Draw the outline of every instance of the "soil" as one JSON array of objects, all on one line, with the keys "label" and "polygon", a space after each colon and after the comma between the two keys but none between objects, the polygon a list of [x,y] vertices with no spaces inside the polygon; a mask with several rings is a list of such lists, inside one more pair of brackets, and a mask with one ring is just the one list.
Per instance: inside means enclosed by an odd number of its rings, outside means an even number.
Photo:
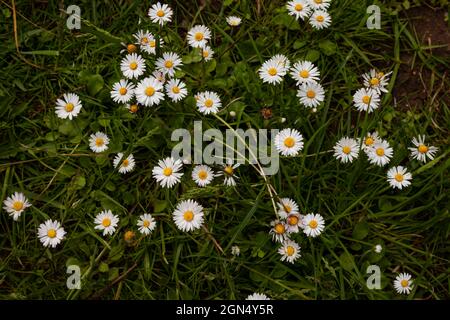
[{"label": "soil", "polygon": [[[436,66],[436,70],[442,77],[437,76],[436,74],[421,62],[420,58],[416,55],[415,62],[413,53],[409,52],[402,52],[401,57],[402,64],[398,73],[394,92],[393,93],[397,101],[397,107],[401,110],[409,110],[423,107],[432,102],[432,96],[436,94],[436,90],[440,90],[439,100],[450,106],[450,98],[449,71],[444,65],[440,64]],[[423,46],[439,45],[443,45],[443,47],[426,50],[434,57],[438,57],[450,63],[450,29],[445,19],[446,10],[440,9],[434,9],[423,6],[407,10],[404,15],[408,20],[408,28],[413,35],[417,35]],[[430,87],[434,77],[435,82],[433,88]]]}]

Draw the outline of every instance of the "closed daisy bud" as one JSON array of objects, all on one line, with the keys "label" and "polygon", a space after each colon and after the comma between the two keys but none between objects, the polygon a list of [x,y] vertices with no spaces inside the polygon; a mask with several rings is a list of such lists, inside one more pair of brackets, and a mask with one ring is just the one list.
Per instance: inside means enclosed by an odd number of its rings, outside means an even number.
[{"label": "closed daisy bud", "polygon": [[401,166],[397,166],[392,168],[388,170],[387,175],[387,179],[391,187],[401,189],[410,185],[411,184],[410,180],[412,180],[412,176],[411,173],[408,173],[406,168],[405,168]]},{"label": "closed daisy bud", "polygon": [[234,256],[239,256],[240,254],[240,250],[239,246],[235,245],[236,246],[232,246],[231,250],[231,254]]},{"label": "closed daisy bud", "polygon": [[92,151],[98,153],[102,152],[108,149],[109,139],[107,135],[105,133],[101,132],[96,132],[95,134],[91,134],[90,137],[89,142],[89,146]]},{"label": "closed daisy bud", "polygon": [[54,248],[63,240],[66,233],[61,225],[58,221],[49,219],[44,223],[39,225],[38,232],[39,241],[40,240],[44,247],[50,247]]},{"label": "closed daisy bud", "polygon": [[415,136],[412,140],[412,145],[413,143],[414,147],[410,147],[409,149],[413,158],[422,162],[425,163],[427,162],[427,158],[431,160],[433,160],[436,153],[437,153],[438,149],[439,148],[429,145],[425,144],[425,135],[420,135],[416,138]]},{"label": "closed daisy bud", "polygon": [[297,20],[300,19],[304,21],[305,17],[309,16],[311,12],[311,8],[307,0],[295,0],[293,1],[288,1],[286,5],[288,12],[289,15],[294,16]]},{"label": "closed daisy bud", "polygon": [[139,108],[138,104],[127,104],[126,107],[129,111],[129,112],[134,114],[138,112]]},{"label": "closed daisy bud", "polygon": [[23,193],[15,192],[15,193],[8,197],[3,201],[4,206],[3,209],[8,212],[8,214],[12,217],[14,221],[17,221],[22,213],[25,209],[31,206],[27,199],[24,195]]},{"label": "closed daisy bud", "polygon": [[275,145],[278,152],[285,156],[296,156],[303,148],[303,136],[295,129],[291,129],[287,128],[279,132],[275,137]]},{"label": "closed daisy bud", "polygon": [[155,178],[161,185],[163,187],[172,188],[176,183],[180,182],[180,178],[184,174],[179,172],[182,167],[182,162],[178,159],[176,160],[170,157],[159,161],[157,166],[154,167],[152,171],[153,178]]},{"label": "closed daisy bud", "polygon": [[182,231],[189,232],[201,228],[203,223],[204,219],[203,207],[194,200],[188,200],[186,201],[181,201],[177,206],[173,214],[173,219],[177,227]]},{"label": "closed daisy bud", "polygon": [[63,99],[57,99],[55,112],[58,117],[62,119],[67,119],[71,120],[78,115],[82,107],[82,105],[78,95],[72,93],[68,93],[63,95]]},{"label": "closed daisy bud", "polygon": [[117,168],[118,166],[119,170],[118,168],[119,173],[124,174],[130,172],[134,169],[135,165],[134,155],[130,153],[127,158],[125,158],[122,162],[122,157],[123,159],[124,155],[123,153],[118,153],[114,159],[113,162],[114,167]]},{"label": "closed daisy bud", "polygon": [[148,15],[153,23],[157,23],[161,25],[161,26],[165,24],[166,23],[171,22],[171,18],[173,14],[173,12],[171,8],[166,4],[162,4],[158,2],[151,7],[148,12]]},{"label": "closed daisy bud", "polygon": [[132,231],[130,230],[125,232],[124,237],[125,242],[130,243],[132,243],[135,238],[135,233]]},{"label": "closed daisy bud", "polygon": [[352,162],[353,160],[358,158],[359,152],[359,146],[357,140],[350,138],[346,137],[342,137],[336,144],[333,148],[334,150],[334,156],[343,163]]}]

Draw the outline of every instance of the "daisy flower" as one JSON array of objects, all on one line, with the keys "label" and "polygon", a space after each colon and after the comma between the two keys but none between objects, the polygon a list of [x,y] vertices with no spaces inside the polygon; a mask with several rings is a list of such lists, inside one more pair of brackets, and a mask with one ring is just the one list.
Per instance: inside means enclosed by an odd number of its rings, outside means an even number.
[{"label": "daisy flower", "polygon": [[240,250],[239,246],[235,245],[236,246],[232,246],[231,249],[231,254],[234,256],[239,256],[240,254]]},{"label": "daisy flower", "polygon": [[166,4],[162,4],[158,2],[151,7],[148,12],[148,15],[153,23],[158,23],[162,26],[163,25],[167,22],[171,22],[171,17],[173,13],[172,9]]},{"label": "daisy flower", "polygon": [[211,48],[210,46],[206,45],[202,48],[201,49],[201,54],[204,61],[209,61],[213,58],[214,52]]},{"label": "daisy flower", "polygon": [[380,142],[381,140],[379,137],[378,133],[375,131],[371,133],[369,132],[363,140],[362,143],[362,147],[367,154],[368,154],[373,147],[374,144]]},{"label": "daisy flower", "polygon": [[336,144],[333,148],[334,148],[334,156],[343,163],[351,162],[358,157],[359,151],[358,141],[354,139],[346,137],[342,137]]},{"label": "daisy flower", "polygon": [[235,175],[235,169],[241,165],[238,163],[233,164],[233,162],[232,161],[227,159],[226,163],[223,167],[223,172],[218,173],[217,176],[224,176],[224,185],[227,186],[235,186],[237,182],[234,180],[239,178]]},{"label": "daisy flower", "polygon": [[15,192],[15,193],[8,197],[3,201],[4,206],[3,209],[8,212],[9,215],[12,216],[14,221],[17,221],[23,211],[27,208],[31,206],[31,205],[28,201],[28,200],[24,195],[23,193]]},{"label": "daisy flower", "polygon": [[167,95],[172,101],[177,102],[183,99],[187,95],[187,91],[185,83],[180,80],[176,79],[170,79],[166,85],[165,83],[165,90]]},{"label": "daisy flower", "polygon": [[206,91],[204,92],[198,93],[197,107],[199,108],[199,112],[206,114],[214,113],[218,112],[222,105],[219,97],[217,93],[210,91]]},{"label": "daisy flower", "polygon": [[278,152],[285,156],[296,156],[303,148],[304,143],[303,142],[303,136],[295,129],[286,128],[280,131],[275,137],[275,145]]},{"label": "daisy flower", "polygon": [[[141,30],[132,36],[136,39],[135,43],[140,45],[141,50],[150,54],[156,54],[156,40],[155,38],[150,32]],[[159,40],[160,48],[163,44],[163,40],[162,38]]]},{"label": "daisy flower", "polygon": [[326,10],[330,6],[331,0],[309,0],[309,4],[313,10]]},{"label": "daisy flower", "polygon": [[202,48],[206,45],[208,40],[211,38],[211,34],[210,29],[203,25],[196,25],[190,29],[187,35],[187,39],[190,46],[196,48]]},{"label": "daisy flower", "polygon": [[113,89],[111,92],[111,96],[114,102],[121,103],[126,103],[130,101],[133,97],[134,93],[134,85],[126,80],[121,80],[113,85]]},{"label": "daisy flower", "polygon": [[164,84],[166,81],[166,77],[165,73],[161,71],[156,70],[152,72],[152,77],[153,77],[157,80],[162,84]]},{"label": "daisy flower", "polygon": [[290,213],[286,218],[287,232],[290,233],[298,233],[300,228],[303,228],[303,217],[298,213]]},{"label": "daisy flower", "polygon": [[424,163],[426,162],[428,157],[431,160],[433,160],[435,155],[438,150],[438,148],[433,146],[427,145],[425,143],[425,135],[420,135],[416,138],[415,136],[412,140],[412,144],[416,147],[410,147],[409,149],[411,152],[411,156],[415,159],[420,161]]},{"label": "daisy flower", "polygon": [[109,139],[107,135],[105,133],[101,132],[97,132],[95,133],[90,135],[89,142],[89,146],[92,151],[98,153],[102,152],[108,149]]},{"label": "daisy flower", "polygon": [[156,225],[155,219],[153,218],[151,214],[144,214],[139,217],[137,224],[137,225],[141,234],[146,235],[148,235],[155,229]]},{"label": "daisy flower", "polygon": [[201,228],[204,220],[203,207],[194,200],[187,200],[185,201],[181,201],[177,206],[173,214],[173,219],[177,227],[182,231],[188,232],[197,229]]},{"label": "daisy flower", "polygon": [[273,241],[282,243],[288,237],[287,230],[287,226],[285,222],[277,219],[277,220],[272,221],[271,224],[272,227],[269,232],[272,236]]},{"label": "daisy flower", "polygon": [[303,230],[305,234],[309,237],[315,237],[321,234],[324,229],[324,220],[322,216],[318,214],[307,214],[307,215],[303,217]]},{"label": "daisy flower", "polygon": [[[124,174],[130,172],[134,169],[135,165],[134,155],[130,153],[127,158],[122,161],[121,161],[124,155],[122,152],[121,152],[116,155],[116,156],[113,161],[113,164],[116,169],[119,166],[118,172],[119,170],[119,173]],[[120,167],[119,165],[120,162]]]},{"label": "daisy flower", "polygon": [[240,25],[242,20],[240,17],[234,16],[228,16],[226,19],[226,23],[227,21],[228,25],[232,27],[236,27]]},{"label": "daisy flower", "polygon": [[130,113],[134,113],[133,114],[138,112],[139,108],[138,104],[127,104],[126,107],[129,111]]},{"label": "daisy flower", "polygon": [[394,286],[398,294],[410,294],[411,291],[413,287],[412,284],[411,275],[407,273],[400,273],[396,278],[394,282]]},{"label": "daisy flower", "polygon": [[305,106],[310,108],[315,107],[319,105],[324,101],[325,96],[325,92],[322,86],[318,83],[311,82],[309,83],[304,83],[299,89],[297,95],[300,99],[300,102]]},{"label": "daisy flower", "polygon": [[407,172],[407,169],[401,166],[397,166],[392,168],[388,170],[387,175],[387,179],[391,187],[401,189],[410,185],[411,184],[410,180],[412,180],[412,176],[411,173]]},{"label": "daisy flower", "polygon": [[95,229],[97,229],[103,231],[103,236],[110,235],[112,235],[115,231],[118,224],[119,220],[118,216],[113,214],[111,210],[104,210],[97,215],[94,221],[95,225],[96,223]]},{"label": "daisy flower", "polygon": [[381,72],[377,72],[375,69],[371,69],[370,72],[363,74],[364,84],[365,87],[371,89],[375,91],[380,95],[382,92],[386,93],[388,92],[387,87],[389,83],[389,76],[392,72],[385,74]]},{"label": "daisy flower", "polygon": [[390,147],[388,142],[384,140],[381,140],[380,142],[374,143],[372,148],[367,153],[370,163],[375,164],[379,166],[383,166],[389,163],[390,159],[392,158],[393,152],[393,148]]},{"label": "daisy flower", "polygon": [[214,177],[214,173],[210,167],[206,165],[198,165],[193,169],[192,174],[192,178],[195,182],[195,183],[201,187],[203,187],[211,183]]},{"label": "daisy flower", "polygon": [[40,225],[38,229],[38,236],[40,241],[44,247],[50,247],[54,248],[63,240],[66,233],[61,225],[58,221],[49,219]]},{"label": "daisy flower", "polygon": [[290,263],[294,263],[301,255],[300,254],[300,246],[294,241],[288,239],[283,242],[281,247],[278,250],[278,252],[281,256],[280,261],[285,261]]},{"label": "daisy flower", "polygon": [[72,121],[72,118],[77,116],[80,111],[82,107],[82,105],[78,95],[72,93],[68,93],[63,95],[63,99],[57,99],[55,112],[58,117],[62,119],[70,118],[68,119]]},{"label": "daisy flower", "polygon": [[291,77],[297,81],[297,85],[301,85],[305,83],[314,83],[319,81],[320,79],[320,73],[318,69],[314,64],[309,61],[297,61],[293,66],[290,71],[291,71]]},{"label": "daisy flower", "polygon": [[309,20],[309,22],[311,26],[318,30],[329,27],[331,24],[332,19],[328,12],[321,10],[317,10],[315,11],[314,11]]},{"label": "daisy flower", "polygon": [[247,296],[246,300],[270,300],[270,298],[269,298],[264,294],[257,293],[253,293],[253,294]]},{"label": "daisy flower", "polygon": [[295,0],[293,1],[288,1],[286,5],[288,12],[289,15],[294,16],[297,20],[300,19],[304,20],[305,17],[309,16],[310,12],[311,12],[311,8],[307,0]]},{"label": "daisy flower", "polygon": [[129,79],[137,78],[144,74],[146,70],[145,60],[139,55],[135,53],[131,53],[133,54],[127,54],[121,61],[121,70],[124,76]]},{"label": "daisy flower", "polygon": [[360,111],[366,111],[369,113],[378,108],[379,107],[380,99],[379,94],[374,90],[365,88],[361,88],[354,94],[353,99],[354,104],[356,108]]},{"label": "daisy flower", "polygon": [[153,168],[152,173],[153,177],[160,183],[162,187],[170,188],[180,181],[180,177],[184,174],[179,172],[182,167],[182,163],[179,159],[175,160],[169,156],[167,159],[159,160],[158,165]]},{"label": "daisy flower", "polygon": [[162,91],[163,87],[162,83],[153,77],[149,77],[140,81],[137,85],[135,91],[136,98],[139,103],[145,106],[149,106],[158,105],[160,101],[164,100],[164,94]]},{"label": "daisy flower", "polygon": [[286,72],[290,67],[290,61],[285,55],[281,54],[277,54],[270,59],[270,60],[277,63],[278,64],[286,69]]},{"label": "daisy flower", "polygon": [[163,72],[164,74],[170,76],[168,77],[173,77],[176,69],[177,70],[181,68],[182,62],[178,54],[171,52],[167,52],[162,54],[164,55],[156,60],[156,70]]},{"label": "daisy flower", "polygon": [[297,203],[293,200],[289,198],[281,198],[278,204],[279,209],[278,212],[279,216],[283,219],[287,218],[289,214],[294,214],[299,212],[299,208]]},{"label": "daisy flower", "polygon": [[270,84],[276,84],[280,83],[283,79],[284,75],[286,74],[287,70],[286,64],[280,63],[280,61],[272,59],[269,60],[265,62],[264,62],[262,66],[258,71],[260,78],[264,81],[262,82],[267,82]]}]

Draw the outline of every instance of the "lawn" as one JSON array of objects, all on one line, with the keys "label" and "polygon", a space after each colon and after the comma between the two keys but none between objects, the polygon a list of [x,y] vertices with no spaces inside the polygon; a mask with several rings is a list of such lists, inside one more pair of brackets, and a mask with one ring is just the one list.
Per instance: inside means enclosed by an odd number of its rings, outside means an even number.
[{"label": "lawn", "polygon": [[[156,1],[106,0],[73,1],[80,9],[81,29],[67,27],[78,17],[67,15],[68,1],[1,1],[0,146],[0,299],[243,299],[255,292],[273,299],[450,299],[450,173],[450,77],[450,37],[447,1],[376,1],[333,0],[327,11],[331,18],[330,26],[317,30],[306,20],[289,15],[285,1],[166,1],[173,11],[170,21],[161,25],[152,21],[147,12]],[[201,187],[192,179],[192,172],[199,172],[193,156],[182,164],[180,180],[168,187],[155,178],[155,165],[169,156],[179,141],[170,138],[177,128],[194,134],[195,121],[201,121],[202,129],[218,129],[221,133],[252,129],[295,129],[303,136],[292,155],[279,154],[270,146],[280,163],[276,174],[264,174],[261,163],[243,163],[233,171],[235,178],[219,164],[207,164],[218,176]],[[186,84],[187,95],[175,103],[167,93],[159,99],[143,91],[152,102],[130,111],[123,102],[113,100],[114,84],[126,78],[120,64],[133,51],[143,57],[144,75],[127,80],[135,86],[137,100],[140,80],[151,76],[165,52],[175,52],[182,61],[166,78],[176,77]],[[310,108],[298,99],[299,89],[310,99],[308,84],[299,85],[289,72],[274,83],[264,82],[260,75],[266,61],[279,54],[288,58],[292,67],[298,61],[310,61],[320,72],[320,79],[311,83],[324,89],[323,99]],[[379,82],[386,79],[385,90],[368,99],[376,104],[372,112],[358,110],[353,101],[354,95],[365,87],[362,75],[376,69]],[[299,206],[299,232],[278,234],[277,223],[287,227],[279,212],[291,210],[279,205],[282,198],[290,198]],[[55,246],[44,246],[37,229],[48,220],[58,221],[66,232]],[[72,119],[58,117],[56,107],[66,93],[76,93],[83,107]],[[23,193],[30,205],[16,219],[6,211],[4,201],[16,192]],[[189,43],[202,40],[189,31],[196,25],[205,25],[211,32],[208,57]],[[365,146],[366,136],[378,132],[377,141],[385,141],[393,153],[378,166],[376,148]],[[396,189],[387,180],[388,169],[403,166],[412,176],[410,184]],[[110,235],[95,226],[98,213],[110,210],[119,220]],[[132,35],[147,30],[156,38],[155,54],[145,51]],[[353,139],[358,156],[345,163],[335,157],[336,152],[347,158],[344,145],[336,145],[344,136]],[[366,7],[375,4],[381,9],[381,28],[368,29]],[[393,282],[401,272],[411,275],[410,294],[398,294]],[[89,138],[98,131],[106,134],[109,140],[106,150],[94,153]],[[378,289],[368,286],[368,266],[379,268],[380,282]],[[74,265],[80,269],[81,290],[67,288]],[[421,150],[422,145],[436,152],[424,161],[416,159],[409,148]],[[142,234],[137,224],[143,214],[151,214],[149,234]],[[324,219],[324,230],[315,229],[307,215],[318,214]],[[203,208],[201,221],[198,207],[184,210],[179,206],[190,198]],[[174,219],[177,209],[193,230],[185,231]],[[227,16],[243,18],[239,26],[229,26]],[[134,160],[123,174],[124,158],[132,153]],[[151,78],[158,94],[165,90],[156,78]],[[425,142],[414,146],[412,139],[425,135]],[[277,61],[275,68],[288,69],[287,61]],[[209,99],[218,112],[205,113],[199,106],[210,112]],[[45,235],[52,240],[60,239],[45,228]],[[207,95],[205,91],[215,92],[221,103]],[[227,178],[235,179],[236,185],[224,185]],[[284,243],[273,241],[273,233],[282,238]],[[125,156],[114,165],[118,152]],[[292,256],[286,245],[301,256]],[[275,79],[268,68],[266,78]],[[195,218],[186,218],[189,209]],[[160,179],[168,177],[163,169]]]}]

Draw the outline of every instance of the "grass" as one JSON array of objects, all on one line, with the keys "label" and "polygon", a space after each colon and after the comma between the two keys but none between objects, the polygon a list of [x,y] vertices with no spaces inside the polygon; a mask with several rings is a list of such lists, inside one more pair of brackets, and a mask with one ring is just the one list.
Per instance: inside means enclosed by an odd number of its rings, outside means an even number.
[{"label": "grass", "polygon": [[[0,299],[241,299],[253,292],[263,292],[274,299],[449,299],[449,140],[450,114],[448,105],[431,91],[427,104],[419,109],[406,109],[390,94],[385,95],[381,109],[367,116],[351,107],[352,94],[361,86],[360,75],[374,66],[393,73],[390,89],[394,88],[404,52],[414,53],[416,65],[429,69],[435,77],[431,86],[450,83],[438,67],[450,63],[447,57],[434,57],[411,30],[407,20],[383,13],[381,30],[368,30],[365,26],[365,8],[374,1],[334,0],[331,12],[333,23],[329,29],[313,32],[307,24],[289,19],[280,1],[257,1],[258,6],[246,1],[205,2],[205,7],[198,7],[199,2],[170,1],[176,19],[160,31],[145,16],[150,4],[139,1],[81,1],[82,31],[70,31],[65,27],[66,17],[54,2],[14,3],[18,28],[14,31],[12,3],[2,0],[2,22],[7,32],[2,34],[0,88],[0,164],[1,202],[14,191],[23,191],[33,204],[16,223],[3,211],[0,217]],[[169,140],[173,129],[183,127],[192,130],[194,121],[202,118],[204,128],[298,128],[307,139],[301,157],[282,159],[279,173],[268,179],[278,194],[295,199],[303,212],[316,212],[325,216],[326,228],[321,237],[312,240],[301,235],[294,238],[302,246],[302,256],[295,265],[282,263],[268,232],[274,214],[269,193],[264,181],[250,165],[238,168],[239,184],[234,188],[225,188],[218,182],[207,188],[196,188],[187,168],[181,184],[168,191],[159,187],[151,176],[151,170],[158,160],[168,155],[176,143]],[[208,89],[219,92],[226,110],[216,117],[203,117],[195,110],[193,98],[177,104],[165,102],[157,107],[143,109],[135,116],[113,103],[109,93],[111,85],[120,78],[121,42],[130,42],[132,34],[140,29],[149,29],[161,35],[169,48],[183,56],[183,71],[190,93]],[[391,190],[385,180],[385,169],[369,165],[364,155],[351,165],[340,165],[328,151],[342,135],[358,137],[375,129],[392,144],[395,153],[390,165],[406,165],[413,173],[413,185],[402,191]],[[299,106],[293,81],[287,79],[277,87],[262,84],[256,72],[262,62],[277,53],[287,54],[292,62],[305,57],[319,65],[327,98],[316,113]],[[180,199],[194,198],[207,208],[206,223],[209,235],[203,230],[189,234],[178,232],[170,215]],[[202,23],[212,28],[215,60],[205,64],[198,62],[185,42],[185,32],[193,25]],[[68,237],[55,249],[44,249],[35,235],[37,228],[47,217],[62,221]],[[410,138],[423,133],[440,149],[436,159],[422,166],[407,158]],[[54,112],[55,100],[65,92],[76,92],[82,98],[84,111],[73,122],[58,119]],[[152,236],[127,245],[123,239],[125,230],[135,230],[135,218],[143,212],[153,213],[159,224]],[[94,215],[106,208],[112,209],[121,218],[119,230],[111,238],[104,238],[93,230]],[[134,153],[138,166],[131,174],[121,175],[111,167],[114,154],[121,151]],[[416,285],[411,296],[398,296],[391,284],[397,272],[411,272]],[[106,132],[112,140],[109,150],[99,156],[90,152],[87,142],[89,135],[98,130]],[[66,265],[79,264],[83,275],[82,290],[71,291],[66,288]],[[366,267],[373,264],[380,266],[382,273],[382,290],[369,290],[366,286]],[[239,29],[230,31],[223,19],[229,14],[241,15],[245,21]],[[261,107],[271,107],[275,116],[267,120],[260,116]],[[232,258],[231,245],[239,245],[242,255]],[[373,246],[383,244],[383,254],[374,254]],[[227,111],[237,111],[237,118],[231,118]],[[213,239],[224,249],[222,254]]]}]

